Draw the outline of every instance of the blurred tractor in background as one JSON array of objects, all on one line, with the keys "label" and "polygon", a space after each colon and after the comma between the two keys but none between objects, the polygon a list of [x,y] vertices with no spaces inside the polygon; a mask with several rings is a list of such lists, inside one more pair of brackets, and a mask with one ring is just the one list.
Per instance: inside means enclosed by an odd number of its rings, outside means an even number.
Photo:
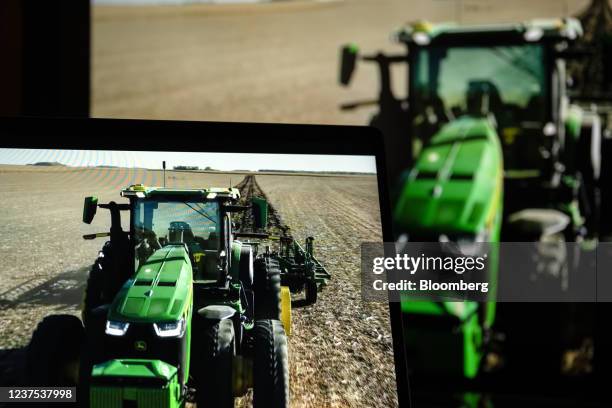
[{"label": "blurred tractor in background", "polygon": [[[565,242],[575,242],[592,251],[600,235],[610,233],[611,226],[600,221],[602,191],[611,188],[600,181],[603,131],[608,120],[594,104],[578,104],[570,98],[567,87],[572,82],[565,66],[579,55],[571,45],[584,34],[578,19],[536,20],[520,24],[469,26],[420,22],[409,24],[394,33],[393,38],[406,47],[406,53],[398,55],[360,55],[356,45],[344,46],[341,51],[340,83],[348,86],[358,60],[378,63],[381,87],[378,100],[344,104],[343,110],[376,103],[380,108],[369,123],[383,131],[389,161],[390,185],[395,185],[393,195],[395,236],[401,242],[453,242],[461,248],[480,242],[497,243],[501,241],[558,242],[559,252],[552,257],[569,266],[581,262],[579,253],[564,253]],[[594,333],[593,304],[495,304],[494,294],[488,302],[418,302],[406,300],[402,303],[409,368],[413,373],[474,379],[505,366],[529,375],[591,372],[592,348]],[[397,99],[391,89],[390,66],[403,63],[407,68],[408,83],[407,100]],[[562,368],[569,351],[585,355],[571,361],[580,362],[581,367]],[[492,265],[491,280],[497,280],[497,265]]]},{"label": "blurred tractor in background", "polygon": [[[404,172],[412,167],[424,148],[443,127],[462,117],[486,118],[498,135],[503,153],[505,201],[504,206],[504,221],[510,220],[509,215],[527,208],[548,208],[557,210],[570,217],[564,232],[571,241],[579,237],[596,237],[599,231],[601,146],[602,122],[596,113],[571,103],[565,86],[569,81],[566,71],[566,61],[572,57],[571,42],[583,34],[580,23],[574,19],[560,20],[541,20],[518,24],[490,26],[460,26],[453,24],[430,24],[421,22],[408,25],[394,34],[395,39],[406,46],[407,54],[399,56],[362,56],[362,60],[379,62],[381,77],[380,112],[373,117],[371,124],[380,128],[388,139],[402,139],[402,143],[391,140],[390,146],[403,143],[405,155],[396,160],[397,153],[390,156]],[[390,91],[389,64],[402,63],[409,65],[408,100],[397,100]],[[342,51],[341,82],[348,85],[359,55],[356,46],[345,46]],[[534,221],[513,218],[516,225],[501,231],[510,238],[521,238],[520,223]],[[405,178],[397,169],[390,176],[396,180]]]}]

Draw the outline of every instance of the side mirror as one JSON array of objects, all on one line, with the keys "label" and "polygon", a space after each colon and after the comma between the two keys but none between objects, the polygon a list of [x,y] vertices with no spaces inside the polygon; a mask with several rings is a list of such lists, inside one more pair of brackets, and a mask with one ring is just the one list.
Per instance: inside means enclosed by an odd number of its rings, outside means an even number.
[{"label": "side mirror", "polygon": [[84,199],[83,214],[83,222],[87,224],[91,223],[97,211],[98,199],[99,198],[91,196]]},{"label": "side mirror", "polygon": [[254,222],[256,229],[267,229],[268,223],[268,205],[266,200],[258,197],[253,197],[252,200],[253,211],[255,219]]},{"label": "side mirror", "polygon": [[341,51],[340,72],[340,76],[339,81],[343,86],[347,86],[350,82],[356,65],[356,61],[358,56],[358,47],[353,44],[342,46]]}]

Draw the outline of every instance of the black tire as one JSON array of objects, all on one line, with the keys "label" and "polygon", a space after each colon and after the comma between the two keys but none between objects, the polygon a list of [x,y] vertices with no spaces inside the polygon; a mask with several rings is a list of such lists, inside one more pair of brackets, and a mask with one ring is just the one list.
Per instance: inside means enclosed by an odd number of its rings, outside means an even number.
[{"label": "black tire", "polygon": [[253,290],[254,278],[254,262],[253,251],[250,245],[242,245],[239,265],[239,277],[246,299],[247,306],[246,309],[246,314],[249,319],[254,319],[254,294]]},{"label": "black tire", "polygon": [[253,254],[251,246],[247,245],[243,245],[241,249],[240,259],[239,264],[239,278],[242,284],[247,290],[251,290],[253,286],[254,274],[253,258]]},{"label": "black tire", "polygon": [[600,137],[596,137],[597,134],[601,135],[601,126],[598,132],[594,132],[596,124],[591,119],[583,124],[580,135],[572,152],[574,156],[575,164],[576,177],[581,181],[579,195],[580,210],[585,218],[585,225],[587,229],[587,234],[591,237],[597,236],[601,215],[601,201],[599,185],[602,157],[602,142]]},{"label": "black tire", "polygon": [[43,319],[36,328],[27,349],[26,364],[26,374],[28,386],[74,386],[75,382],[70,376],[72,368],[78,370],[82,344],[84,340],[84,329],[80,319],[72,315],[53,315]]},{"label": "black tire", "polygon": [[198,386],[196,391],[198,407],[213,407],[226,408],[234,406],[233,383],[233,361],[235,353],[234,329],[233,322],[228,319],[219,321],[208,321],[204,322],[202,342],[203,354],[198,377]]},{"label": "black tire", "polygon": [[117,290],[120,286],[119,281],[121,280],[117,273],[114,259],[115,251],[111,242],[107,241],[103,246],[90,270],[87,282],[85,301],[88,306],[92,309],[103,304],[111,302]]},{"label": "black tire", "polygon": [[254,303],[255,309],[254,314],[256,320],[267,319],[279,320],[281,308],[280,304],[281,298],[280,294],[281,290],[280,268],[277,261],[267,256],[256,258],[254,269],[254,290],[255,296]]},{"label": "black tire", "polygon": [[305,299],[307,304],[310,305],[316,303],[318,294],[317,287],[317,285],[315,281],[308,280],[305,284]]},{"label": "black tire", "polygon": [[83,307],[82,316],[84,325],[88,327],[92,310],[104,304],[105,303],[104,296],[104,273],[102,264],[99,257],[92,266],[87,279],[84,298],[83,301]]},{"label": "black tire", "polygon": [[281,322],[277,320],[256,320],[254,330],[254,336],[255,350],[253,374],[254,378],[254,408],[284,408],[289,406],[289,383],[287,338]]}]

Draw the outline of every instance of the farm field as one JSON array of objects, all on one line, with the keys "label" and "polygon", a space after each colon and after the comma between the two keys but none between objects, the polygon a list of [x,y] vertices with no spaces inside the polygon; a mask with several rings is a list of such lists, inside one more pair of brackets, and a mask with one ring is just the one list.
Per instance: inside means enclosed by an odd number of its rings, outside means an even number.
[{"label": "farm field", "polygon": [[[372,176],[325,176],[256,174],[256,180],[295,237],[301,241],[310,234],[315,237],[315,254],[333,276],[314,306],[293,310],[293,334],[289,338],[292,407],[386,407],[395,405],[395,384],[390,330],[386,305],[361,302],[358,248],[361,242],[381,239],[376,178]],[[141,169],[105,168],[78,168],[59,166],[5,166],[0,166],[0,255],[4,261],[0,276],[0,380],[5,381],[2,357],[26,345],[37,323],[48,314],[67,313],[78,314],[87,272],[104,240],[86,241],[81,238],[82,234],[107,231],[109,216],[102,211],[90,226],[81,223],[83,196],[96,194],[101,201],[120,200],[119,190],[126,185],[137,183],[156,185],[162,184],[161,172]],[[244,173],[192,173],[167,171],[167,186],[183,187],[226,186],[238,184],[244,177]],[[238,406],[247,405],[248,397],[236,401]]]},{"label": "farm field", "polygon": [[[179,6],[94,6],[92,12],[92,116],[96,117],[341,124],[366,124],[375,107],[340,112],[339,105],[344,102],[375,98],[378,92],[378,70],[373,64],[360,64],[349,89],[338,86],[338,67],[339,47],[347,43],[356,43],[363,52],[385,51],[395,53],[403,52],[405,48],[390,41],[390,34],[405,23],[419,20],[473,23],[517,22],[535,18],[552,18],[574,15],[589,4],[589,0],[514,0],[510,2],[501,0],[294,0],[269,2],[264,4],[194,4]],[[392,71],[396,97],[405,98],[405,70],[399,66]]]}]

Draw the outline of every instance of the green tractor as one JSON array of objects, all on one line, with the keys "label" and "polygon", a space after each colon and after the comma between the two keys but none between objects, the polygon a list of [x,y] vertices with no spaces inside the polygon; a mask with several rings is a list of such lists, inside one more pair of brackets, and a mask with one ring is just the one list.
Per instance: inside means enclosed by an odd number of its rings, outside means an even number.
[{"label": "green tractor", "polygon": [[[580,242],[586,248],[592,248],[603,228],[600,222],[600,190],[609,187],[600,183],[602,121],[596,110],[573,103],[567,89],[570,80],[565,64],[577,56],[571,44],[583,34],[579,20],[568,18],[561,20],[538,20],[517,24],[471,26],[418,22],[407,25],[394,33],[393,38],[406,47],[406,52],[398,55],[361,55],[356,45],[344,46],[341,51],[340,83],[348,86],[359,59],[379,66],[381,87],[378,99],[342,105],[344,110],[378,104],[379,110],[369,123],[383,131],[388,154],[390,185],[394,185],[394,233],[399,241],[426,242],[454,242],[461,248],[472,248],[476,242],[490,243],[494,258],[498,256],[498,241],[530,242],[535,241]],[[490,293],[490,302],[419,302],[407,298],[402,303],[406,335],[408,363],[413,372],[474,378],[503,359],[497,352],[496,337],[504,337],[507,360],[542,360],[557,350],[552,345],[569,332],[575,340],[591,328],[580,326],[591,307],[557,305],[495,304],[495,293]],[[397,98],[392,91],[391,65],[407,66],[407,99]],[[548,365],[554,373],[561,364],[557,355],[536,367]],[[560,327],[561,315],[577,316],[567,327]],[[496,283],[498,265],[490,261],[491,281]]]},{"label": "green tractor", "polygon": [[[594,110],[581,107],[569,99],[567,85],[571,81],[566,71],[566,62],[576,57],[571,48],[572,42],[583,34],[579,20],[570,18],[562,20],[537,20],[521,24],[470,26],[419,22],[402,27],[393,37],[407,48],[407,53],[399,55],[360,55],[355,45],[343,46],[340,77],[341,84],[349,85],[358,58],[378,63],[381,76],[381,91],[377,103],[380,108],[371,121],[371,125],[379,127],[386,137],[386,146],[393,165],[389,176],[394,184],[402,179],[394,194],[400,194],[405,176],[435,135],[446,125],[464,117],[487,118],[497,133],[503,153],[505,199],[504,204],[504,223],[510,219],[510,215],[527,208],[555,209],[570,217],[566,234],[570,240],[596,237],[599,231],[600,183],[602,123]],[[391,89],[390,65],[404,64],[409,67],[407,99],[396,98]],[[501,231],[510,239],[517,240],[525,231],[514,225]],[[352,109],[374,101],[345,104],[344,109]],[[534,220],[522,218],[516,224],[521,226]],[[398,150],[407,152],[396,160]],[[534,214],[523,214],[528,218]]]},{"label": "green tractor", "polygon": [[[485,344],[492,332],[496,308],[494,288],[497,280],[497,267],[498,247],[494,244],[499,243],[503,203],[503,174],[501,148],[494,128],[488,120],[464,117],[444,127],[423,150],[408,178],[395,208],[394,217],[397,223],[405,228],[398,241],[454,243],[459,251],[467,255],[488,257],[488,279],[493,289],[486,294],[490,302],[423,301],[404,296],[401,306],[405,319],[406,354],[412,371],[429,375],[462,376],[473,379],[480,369],[486,349]],[[448,250],[446,255],[453,256]]]},{"label": "green tractor", "polygon": [[[236,232],[231,215],[252,211],[255,215],[254,227],[261,231],[267,223],[267,202],[253,197],[251,205],[241,205],[239,189],[233,188],[177,189],[132,185],[121,192],[127,203],[99,203],[96,197],[86,197],[82,221],[91,223],[98,208],[110,210],[111,232],[85,235],[85,239],[109,236],[90,271],[83,303],[82,320],[70,315],[49,316],[39,324],[28,347],[27,370],[30,385],[76,385],[80,406],[103,407],[179,407],[195,400],[198,407],[234,407],[234,397],[245,395],[252,387],[254,407],[289,407],[288,353],[286,333],[290,333],[291,293],[305,291],[308,305],[316,301],[315,293],[330,275],[313,255],[312,239],[307,240],[306,250],[286,235],[277,252],[268,247],[261,254],[256,250],[261,242],[242,242],[239,238],[267,239],[270,235],[260,232]],[[129,231],[123,231],[121,212],[130,212]]]}]

